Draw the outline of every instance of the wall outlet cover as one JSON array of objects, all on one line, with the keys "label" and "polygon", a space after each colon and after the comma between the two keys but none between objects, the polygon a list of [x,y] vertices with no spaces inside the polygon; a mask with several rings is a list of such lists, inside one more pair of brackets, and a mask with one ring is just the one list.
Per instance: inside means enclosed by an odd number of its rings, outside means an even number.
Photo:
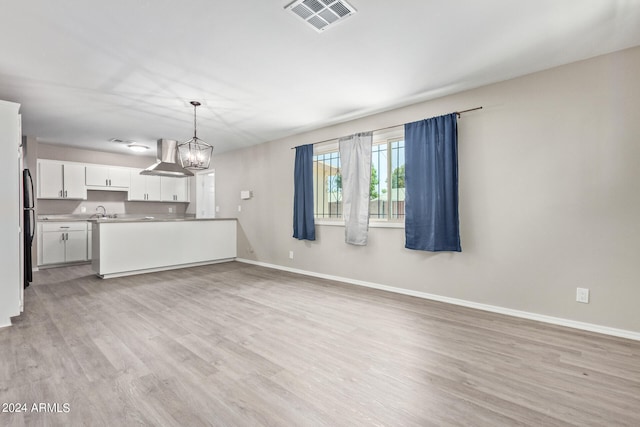
[{"label": "wall outlet cover", "polygon": [[589,289],[587,288],[577,288],[576,293],[576,301],[582,303],[589,303]]}]

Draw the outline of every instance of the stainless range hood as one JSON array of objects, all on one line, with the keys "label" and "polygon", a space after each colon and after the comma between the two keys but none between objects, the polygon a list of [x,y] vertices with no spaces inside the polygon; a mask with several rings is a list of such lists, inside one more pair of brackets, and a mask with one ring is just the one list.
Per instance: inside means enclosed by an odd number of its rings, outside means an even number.
[{"label": "stainless range hood", "polygon": [[157,142],[157,162],[139,173],[142,175],[148,175],[174,177],[186,177],[195,175],[190,171],[184,168],[176,162],[177,148],[177,140],[159,139]]}]

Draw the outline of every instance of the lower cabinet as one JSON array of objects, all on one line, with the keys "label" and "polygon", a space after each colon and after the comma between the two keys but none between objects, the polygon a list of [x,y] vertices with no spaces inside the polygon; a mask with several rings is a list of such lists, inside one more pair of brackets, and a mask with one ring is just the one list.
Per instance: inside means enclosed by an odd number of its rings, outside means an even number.
[{"label": "lower cabinet", "polygon": [[63,223],[65,222],[38,223],[38,265],[44,265],[86,261],[87,259],[87,223],[82,221]]}]

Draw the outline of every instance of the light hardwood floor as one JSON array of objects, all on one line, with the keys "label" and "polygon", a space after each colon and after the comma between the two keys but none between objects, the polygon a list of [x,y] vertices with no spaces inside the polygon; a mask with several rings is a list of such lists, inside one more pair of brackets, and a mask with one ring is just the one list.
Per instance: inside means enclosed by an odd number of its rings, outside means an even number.
[{"label": "light hardwood floor", "polygon": [[[441,426],[456,425],[473,426],[640,425],[640,342],[615,338],[233,262],[202,267],[106,280],[95,278],[87,265],[37,271],[34,284],[26,291],[26,312],[8,328],[0,329],[0,404],[27,403],[27,413],[0,413],[1,426],[132,426],[136,425],[179,426]],[[59,403],[61,412],[30,412],[34,403]]]}]

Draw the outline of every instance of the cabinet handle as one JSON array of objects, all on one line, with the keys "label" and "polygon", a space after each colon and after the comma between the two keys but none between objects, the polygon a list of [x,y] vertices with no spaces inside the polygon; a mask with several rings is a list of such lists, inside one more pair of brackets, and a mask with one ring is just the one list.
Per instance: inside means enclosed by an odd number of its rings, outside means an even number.
[{"label": "cabinet handle", "polygon": [[61,197],[63,197],[63,192],[61,189],[59,192],[59,197],[63,198]]},{"label": "cabinet handle", "polygon": [[67,195],[67,190],[65,190],[64,192],[64,196],[66,199]]},{"label": "cabinet handle", "polygon": [[111,179],[107,180],[109,181],[109,184],[107,185],[111,186]]}]

